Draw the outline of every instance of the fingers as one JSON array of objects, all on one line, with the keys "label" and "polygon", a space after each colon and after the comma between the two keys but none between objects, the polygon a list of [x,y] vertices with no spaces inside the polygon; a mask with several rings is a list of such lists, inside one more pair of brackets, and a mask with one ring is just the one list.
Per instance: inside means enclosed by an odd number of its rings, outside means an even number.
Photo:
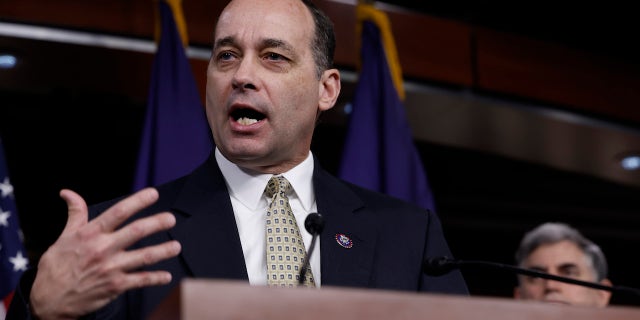
[{"label": "fingers", "polygon": [[87,224],[88,220],[88,211],[86,203],[82,197],[73,191],[68,189],[62,189],[59,194],[62,199],[66,202],[68,209],[68,219],[65,228],[63,232],[67,231],[76,230],[81,227]]},{"label": "fingers", "polygon": [[179,242],[174,240],[175,241],[170,241],[160,244],[129,251],[125,251],[115,257],[109,262],[113,264],[106,269],[118,269],[127,271],[137,269],[141,267],[152,265],[160,261],[177,256],[181,250],[181,246]]},{"label": "fingers", "polygon": [[110,232],[114,230],[126,220],[134,214],[156,202],[159,196],[157,190],[153,188],[145,188],[118,202],[97,217],[92,222],[92,224],[97,224],[102,232]]},{"label": "fingers", "polygon": [[164,271],[140,271],[142,272],[131,273],[124,275],[124,278],[120,279],[117,283],[117,287],[113,289],[115,289],[122,292],[133,289],[150,286],[164,285],[170,283],[172,279],[171,273]]},{"label": "fingers", "polygon": [[121,228],[113,233],[114,239],[113,245],[118,248],[126,248],[128,247],[137,241],[151,234],[172,228],[176,223],[175,217],[170,213],[160,213],[149,217],[138,219]]},{"label": "fingers", "polygon": [[[144,266],[154,264],[159,261],[173,257],[178,255],[181,250],[179,242],[175,241],[171,241],[158,245],[144,248],[124,253],[117,259],[122,265],[123,270],[132,270]],[[167,284],[171,281],[172,277],[170,273],[165,271],[140,271],[136,272],[126,273],[123,285],[125,290],[149,286],[162,285]]]}]

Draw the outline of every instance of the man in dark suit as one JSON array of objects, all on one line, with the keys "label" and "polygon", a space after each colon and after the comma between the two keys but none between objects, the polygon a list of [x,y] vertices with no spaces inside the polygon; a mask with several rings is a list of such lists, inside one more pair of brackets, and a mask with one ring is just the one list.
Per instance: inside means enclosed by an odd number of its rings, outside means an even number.
[{"label": "man in dark suit", "polygon": [[467,294],[467,289],[460,273],[456,271],[441,277],[430,277],[422,274],[422,262],[426,257],[451,255],[436,214],[399,200],[346,183],[322,170],[309,149],[318,114],[334,106],[340,91],[340,73],[332,67],[335,42],[332,24],[326,16],[311,4],[301,0],[232,0],[220,16],[216,28],[213,50],[207,73],[206,112],[216,145],[211,157],[191,174],[155,188],[147,188],[128,197],[88,208],[80,196],[68,189],[60,192],[69,206],[69,218],[61,236],[43,255],[37,269],[25,275],[9,312],[12,316],[48,319],[70,319],[88,315],[106,319],[121,318],[141,319],[147,316],[182,278],[193,277],[248,280],[252,285],[266,285],[268,275],[265,248],[265,214],[272,199],[263,192],[272,176],[282,176],[293,186],[288,195],[293,215],[306,243],[312,238],[301,226],[307,214],[317,212],[324,216],[325,224],[317,250],[310,253],[311,272],[317,286],[343,286],[413,291]]}]

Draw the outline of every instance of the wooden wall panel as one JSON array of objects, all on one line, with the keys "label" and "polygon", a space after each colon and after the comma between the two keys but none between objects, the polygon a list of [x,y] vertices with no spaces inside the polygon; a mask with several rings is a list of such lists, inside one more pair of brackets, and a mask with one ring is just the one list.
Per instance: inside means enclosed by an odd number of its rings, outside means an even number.
[{"label": "wooden wall panel", "polygon": [[[616,119],[640,122],[640,67],[569,49],[553,43],[538,41],[513,34],[500,33],[486,28],[478,28],[463,22],[443,19],[415,12],[388,10],[404,74],[407,78],[488,91],[557,105],[584,112]],[[0,20],[41,24],[152,39],[154,26],[154,0],[106,0],[86,1],[64,0],[53,1],[41,0],[0,0]],[[358,53],[355,31],[355,7],[351,4],[326,0],[317,0],[318,5],[334,20],[337,36],[336,64],[342,68],[355,69]],[[192,45],[210,47],[216,18],[227,1],[185,0],[183,5]],[[204,91],[204,66],[202,62],[193,62],[200,89]]]},{"label": "wooden wall panel", "polygon": [[462,86],[472,86],[472,55],[470,38],[471,30],[467,24],[459,22],[437,18],[421,14],[389,12],[389,15],[404,76],[416,79],[422,79]]},{"label": "wooden wall panel", "polygon": [[42,0],[5,0],[0,2],[0,19],[35,24],[112,33],[138,37],[152,37],[154,24],[154,1],[144,0],[95,0],[91,1],[61,0],[52,1]]},{"label": "wooden wall panel", "polygon": [[198,0],[200,1],[183,0],[183,8],[188,30],[190,41],[193,44],[210,47],[212,45],[214,29],[218,15],[222,12],[227,1],[208,1]]},{"label": "wooden wall panel", "polygon": [[19,48],[17,52],[22,60],[17,68],[0,71],[0,89],[41,93],[50,93],[55,91],[101,93],[105,95],[124,96],[140,103],[146,102],[152,63],[152,54],[59,43],[48,43],[44,52],[42,42],[22,39],[0,37],[0,48]]},{"label": "wooden wall panel", "polygon": [[[406,11],[387,11],[404,75],[406,77],[444,82],[450,84],[470,86],[472,84],[470,40],[470,28],[465,24]],[[335,63],[339,66],[349,68],[355,68],[359,57],[358,39],[355,32],[356,14],[354,5],[328,1],[319,1],[318,4],[335,23],[337,43]]]},{"label": "wooden wall panel", "polygon": [[640,122],[640,79],[640,67],[628,65],[593,54],[582,52],[557,44],[547,43],[487,29],[478,29],[477,34],[477,86],[482,89],[549,102],[576,110],[628,121]]}]

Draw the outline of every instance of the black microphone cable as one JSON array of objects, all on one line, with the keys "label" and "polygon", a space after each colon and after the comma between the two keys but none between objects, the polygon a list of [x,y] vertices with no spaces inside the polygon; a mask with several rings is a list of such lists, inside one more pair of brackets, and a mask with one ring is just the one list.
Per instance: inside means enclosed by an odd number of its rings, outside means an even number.
[{"label": "black microphone cable", "polygon": [[486,261],[470,260],[457,260],[446,257],[438,257],[436,258],[429,258],[424,261],[423,268],[423,272],[432,276],[438,276],[446,274],[455,269],[461,268],[463,266],[473,266],[506,270],[519,274],[573,284],[601,290],[633,293],[640,296],[640,289],[622,286],[611,286],[603,285],[598,283],[583,281],[571,278],[563,277],[529,269],[521,268],[510,265]]}]

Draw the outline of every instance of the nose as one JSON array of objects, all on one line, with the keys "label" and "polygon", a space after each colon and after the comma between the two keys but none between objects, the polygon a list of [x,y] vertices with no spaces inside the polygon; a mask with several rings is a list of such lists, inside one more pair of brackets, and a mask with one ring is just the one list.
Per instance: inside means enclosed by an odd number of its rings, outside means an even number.
[{"label": "nose", "polygon": [[236,70],[232,80],[232,86],[234,90],[257,90],[256,81],[256,67],[254,62],[249,57],[245,57],[239,64]]},{"label": "nose", "polygon": [[565,285],[562,282],[548,279],[545,279],[545,290],[548,292],[554,292],[561,291],[561,287]]}]

